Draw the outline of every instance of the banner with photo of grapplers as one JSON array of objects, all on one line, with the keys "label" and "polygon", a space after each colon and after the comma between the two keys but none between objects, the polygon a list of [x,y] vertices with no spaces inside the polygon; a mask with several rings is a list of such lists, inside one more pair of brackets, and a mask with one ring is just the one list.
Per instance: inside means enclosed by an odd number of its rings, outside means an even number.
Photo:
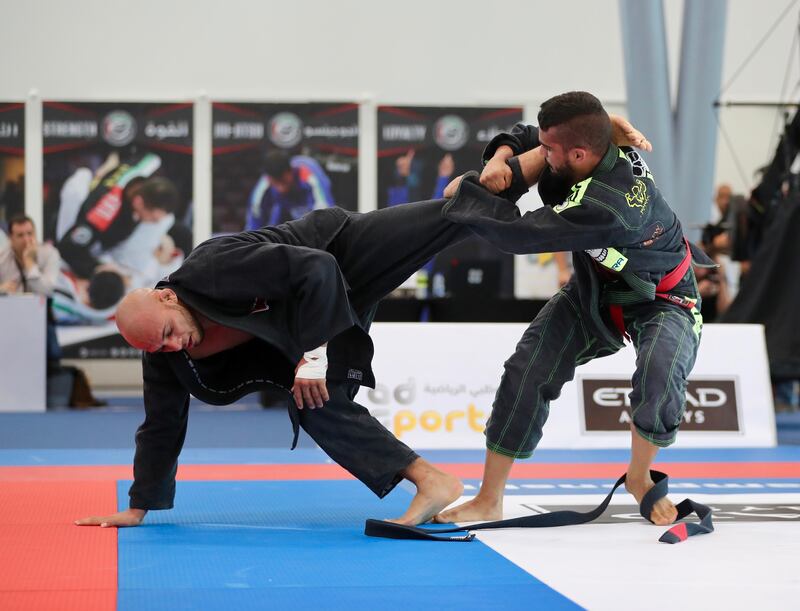
[{"label": "banner with photo of grapplers", "polygon": [[[5,233],[8,228],[8,222],[13,216],[24,213],[24,103],[16,103],[0,102],[0,228]],[[0,243],[4,243],[5,239],[0,234]]]},{"label": "banner with photo of grapplers", "polygon": [[150,287],[177,268],[192,249],[193,105],[189,103],[77,102],[44,101],[42,113],[43,147],[43,227],[45,239],[52,240],[62,256],[62,271],[52,306],[58,324],[82,326],[59,333],[66,358],[114,358],[139,356],[117,335],[112,319],[117,304],[128,291],[141,287]]},{"label": "banner with photo of grapplers", "polygon": [[[377,201],[380,208],[416,201],[441,198],[445,188],[452,179],[470,170],[481,170],[481,153],[490,140],[499,133],[508,131],[523,118],[522,107],[485,108],[471,107],[443,107],[379,106],[377,119],[378,179]],[[418,296],[468,298],[513,298],[513,256],[501,253],[476,236],[444,251],[421,270],[418,279]]]},{"label": "banner with photo of grapplers", "polygon": [[212,233],[221,234],[278,224],[301,217],[310,210],[336,205],[349,210],[358,210],[358,105],[354,103],[240,103],[214,102],[212,110],[213,160]]}]

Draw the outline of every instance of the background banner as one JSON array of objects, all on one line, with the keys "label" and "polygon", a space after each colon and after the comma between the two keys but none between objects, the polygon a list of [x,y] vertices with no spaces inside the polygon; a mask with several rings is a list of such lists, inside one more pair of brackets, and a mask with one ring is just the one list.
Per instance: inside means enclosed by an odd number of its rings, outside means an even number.
[{"label": "background banner", "polygon": [[97,328],[71,334],[75,341],[62,347],[66,358],[138,357],[138,351],[128,348],[110,321],[117,303],[128,290],[152,285],[178,267],[192,247],[192,199],[193,105],[189,103],[65,102],[45,101],[43,105],[43,164],[44,236],[56,243],[64,263],[53,303],[56,320],[61,324],[100,326],[104,331],[97,337]]},{"label": "background banner", "polygon": [[[374,369],[378,384],[374,390],[362,388],[357,400],[404,442],[415,448],[485,448],[483,432],[503,370],[503,362],[511,355],[527,324],[430,324],[375,323],[370,331],[376,346]],[[687,388],[684,418],[675,447],[770,447],[776,444],[774,417],[763,330],[760,325],[710,325],[705,325],[700,350]],[[559,398],[552,403],[540,448],[630,448],[630,380],[635,368],[635,352],[629,344],[616,354],[591,361],[577,369],[575,379],[565,385]]]},{"label": "background banner", "polygon": [[272,225],[298,218],[310,210],[336,205],[349,210],[358,210],[358,105],[353,103],[235,103],[215,102],[212,107],[213,139],[213,181],[212,232],[219,234]]},{"label": "background banner", "polygon": [[[495,108],[379,106],[377,119],[378,135],[378,206],[382,208],[414,201],[440,198],[447,184],[454,178],[469,170],[481,170],[481,155],[487,143],[498,133],[510,130],[513,124],[522,120],[522,107]],[[513,297],[513,256],[504,254],[477,238],[472,238],[443,252],[424,268],[424,275],[430,279],[430,294],[435,297]]]},{"label": "background banner", "polygon": [[24,213],[24,103],[6,103],[0,102],[0,226],[3,230],[7,230],[7,222],[13,215]]}]

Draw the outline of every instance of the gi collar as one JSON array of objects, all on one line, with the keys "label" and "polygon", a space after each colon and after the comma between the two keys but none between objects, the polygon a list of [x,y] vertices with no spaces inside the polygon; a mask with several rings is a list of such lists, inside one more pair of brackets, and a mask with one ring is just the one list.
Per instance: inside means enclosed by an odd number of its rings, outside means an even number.
[{"label": "gi collar", "polygon": [[608,149],[597,166],[591,174],[594,175],[611,171],[615,164],[619,155],[619,148],[613,143],[611,143]]}]

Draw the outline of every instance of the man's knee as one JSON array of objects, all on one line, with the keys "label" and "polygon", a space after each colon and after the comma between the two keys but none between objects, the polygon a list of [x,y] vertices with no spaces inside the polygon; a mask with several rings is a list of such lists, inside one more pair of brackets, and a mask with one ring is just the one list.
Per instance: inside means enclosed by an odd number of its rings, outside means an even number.
[{"label": "man's knee", "polygon": [[683,415],[685,407],[685,391],[677,388],[672,394],[671,400],[666,401],[660,400],[642,401],[637,404],[633,402],[632,421],[635,429],[640,436],[651,443],[660,447],[670,446],[675,441]]}]

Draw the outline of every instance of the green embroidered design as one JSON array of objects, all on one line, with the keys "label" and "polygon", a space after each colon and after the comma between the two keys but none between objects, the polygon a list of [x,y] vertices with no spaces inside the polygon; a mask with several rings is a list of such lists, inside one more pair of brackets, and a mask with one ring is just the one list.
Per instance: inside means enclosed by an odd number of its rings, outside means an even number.
[{"label": "green embroidered design", "polygon": [[556,205],[553,209],[556,213],[560,213],[570,208],[580,206],[581,202],[592,179],[590,176],[589,178],[577,183],[571,187],[571,193],[563,203]]},{"label": "green embroidered design", "polygon": [[692,307],[691,312],[693,316],[694,320],[693,330],[696,336],[699,338],[701,334],[703,325],[703,319],[700,311],[696,307]]},{"label": "green embroidered design", "polygon": [[647,186],[645,182],[638,178],[634,180],[634,184],[629,192],[625,193],[625,198],[629,207],[639,208],[641,214],[644,214],[650,197],[647,191]]}]

